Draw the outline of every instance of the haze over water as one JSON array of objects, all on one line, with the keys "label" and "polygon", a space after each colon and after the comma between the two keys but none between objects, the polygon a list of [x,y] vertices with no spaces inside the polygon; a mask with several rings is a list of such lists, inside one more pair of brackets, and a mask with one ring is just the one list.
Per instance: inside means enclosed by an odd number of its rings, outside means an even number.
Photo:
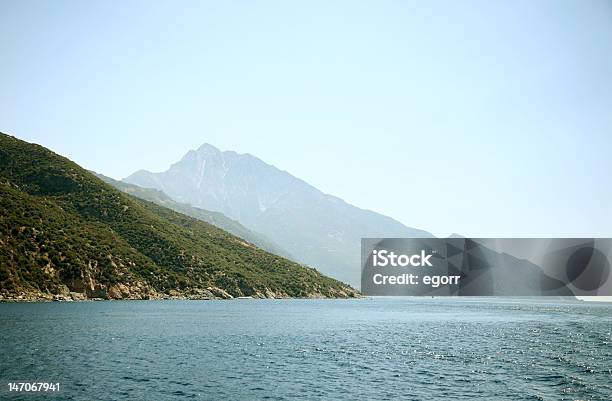
[{"label": "haze over water", "polygon": [[422,298],[404,299],[389,298],[357,300],[288,300],[162,301],[0,304],[0,364],[1,398],[11,398],[6,391],[7,381],[42,380],[61,382],[65,389],[61,395],[26,396],[30,399],[129,399],[133,400],[208,399],[433,399],[573,399],[612,400],[612,304],[567,302]]}]

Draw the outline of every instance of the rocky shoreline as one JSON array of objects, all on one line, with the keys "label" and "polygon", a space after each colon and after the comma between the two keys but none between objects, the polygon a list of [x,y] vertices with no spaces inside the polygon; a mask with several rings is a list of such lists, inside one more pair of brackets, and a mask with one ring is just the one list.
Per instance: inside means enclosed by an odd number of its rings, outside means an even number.
[{"label": "rocky shoreline", "polygon": [[335,299],[360,298],[360,293],[348,287],[347,291],[339,290],[330,296],[317,292],[313,292],[301,297],[292,297],[283,292],[273,291],[267,288],[263,291],[254,291],[251,295],[243,294],[233,295],[223,289],[216,287],[209,287],[205,289],[191,289],[183,291],[173,290],[166,292],[158,292],[147,286],[138,285],[130,287],[122,283],[108,288],[87,288],[82,292],[78,292],[66,290],[58,294],[53,294],[34,291],[19,291],[15,293],[0,293],[0,303],[5,302],[49,302],[58,301],[63,302],[86,301],[121,300],[219,300],[242,299],[289,299],[293,298],[306,299],[323,299],[328,298]]},{"label": "rocky shoreline", "polygon": [[295,297],[251,297],[253,296],[221,298],[223,297],[204,297],[192,295],[181,295],[179,296],[165,295],[157,297],[141,298],[130,297],[117,299],[113,298],[91,298],[83,297],[82,294],[75,294],[68,297],[55,295],[45,296],[25,297],[20,295],[13,297],[0,296],[0,303],[27,303],[50,302],[86,302],[109,301],[140,301],[153,300],[157,301],[168,300],[189,300],[198,301],[221,300],[254,299],[343,299],[360,299],[365,297],[357,295],[350,297],[345,297],[341,296],[337,297],[319,296]]}]

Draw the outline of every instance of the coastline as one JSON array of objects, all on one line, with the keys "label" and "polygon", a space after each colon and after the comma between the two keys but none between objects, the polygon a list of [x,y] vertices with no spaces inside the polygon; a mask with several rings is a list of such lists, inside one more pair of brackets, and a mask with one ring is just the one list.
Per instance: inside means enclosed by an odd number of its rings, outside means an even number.
[{"label": "coastline", "polygon": [[70,292],[68,295],[64,294],[32,294],[4,295],[0,294],[0,303],[26,303],[49,302],[88,302],[111,301],[133,301],[178,300],[206,301],[223,300],[266,299],[362,299],[367,298],[356,291],[349,293],[341,292],[334,296],[327,296],[320,293],[314,293],[301,297],[294,297],[281,293],[256,294],[255,296],[234,296],[216,287],[214,292],[208,289],[206,293],[198,292],[200,293],[182,294],[176,293],[172,294],[158,293],[152,294],[121,297],[117,298],[113,297],[89,297],[83,293]]}]

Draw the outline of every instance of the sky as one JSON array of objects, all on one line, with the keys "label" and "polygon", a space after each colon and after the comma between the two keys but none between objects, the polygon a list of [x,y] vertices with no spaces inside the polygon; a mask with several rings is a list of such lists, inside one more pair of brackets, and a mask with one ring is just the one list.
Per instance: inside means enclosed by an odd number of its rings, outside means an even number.
[{"label": "sky", "polygon": [[405,224],[443,236],[455,233],[475,237],[612,237],[612,1],[310,1],[298,2],[248,1],[14,1],[0,0],[0,131],[46,146],[89,169],[120,179],[139,169],[162,172],[188,152],[206,142],[222,149],[251,154],[357,206],[389,215]]}]

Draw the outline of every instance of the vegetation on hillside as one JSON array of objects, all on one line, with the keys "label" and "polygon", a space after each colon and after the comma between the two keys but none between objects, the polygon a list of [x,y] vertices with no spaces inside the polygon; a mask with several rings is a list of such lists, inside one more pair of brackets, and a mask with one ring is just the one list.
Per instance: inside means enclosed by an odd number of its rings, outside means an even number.
[{"label": "vegetation on hillside", "polygon": [[212,294],[216,296],[281,296],[299,297],[320,296],[355,296],[353,289],[316,271],[259,249],[253,245],[214,226],[149,202],[124,194],[67,159],[57,155],[41,146],[24,142],[0,133],[0,294],[7,298],[19,293],[60,294],[70,292],[83,293],[87,297],[137,298],[162,296],[166,294]]},{"label": "vegetation on hillside", "polygon": [[98,173],[92,172],[96,176],[116,188],[135,197],[152,202],[156,204],[186,215],[209,223],[249,242],[264,250],[283,257],[291,258],[288,252],[285,251],[279,246],[261,234],[248,229],[238,222],[227,217],[221,213],[194,207],[188,204],[175,201],[162,191],[150,188],[145,188],[132,184],[116,180]]}]

